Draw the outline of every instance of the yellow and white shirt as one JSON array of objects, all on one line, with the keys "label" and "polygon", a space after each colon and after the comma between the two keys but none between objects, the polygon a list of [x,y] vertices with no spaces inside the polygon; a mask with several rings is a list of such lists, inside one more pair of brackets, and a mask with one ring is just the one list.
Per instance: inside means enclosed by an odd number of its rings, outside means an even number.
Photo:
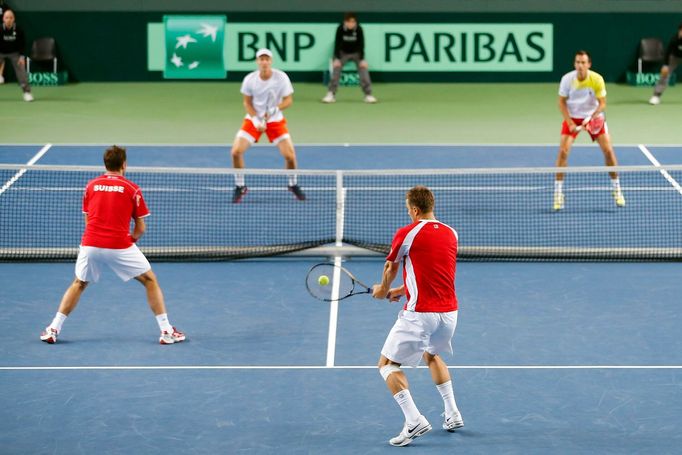
[{"label": "yellow and white shirt", "polygon": [[564,75],[561,80],[559,90],[559,96],[567,98],[567,106],[569,114],[572,118],[585,118],[595,111],[598,106],[598,98],[602,98],[606,97],[606,92],[605,83],[603,77],[597,73],[589,70],[587,77],[581,81],[577,79],[577,71],[575,70]]}]

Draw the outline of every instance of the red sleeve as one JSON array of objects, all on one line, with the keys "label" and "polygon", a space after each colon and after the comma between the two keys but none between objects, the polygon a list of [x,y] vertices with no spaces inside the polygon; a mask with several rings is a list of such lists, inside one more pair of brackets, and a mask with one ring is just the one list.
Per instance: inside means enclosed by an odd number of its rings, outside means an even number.
[{"label": "red sleeve", "polygon": [[87,185],[83,195],[82,206],[82,212],[84,213],[88,213],[89,195],[89,191],[90,185]]},{"label": "red sleeve", "polygon": [[394,262],[399,262],[405,254],[401,251],[401,247],[409,231],[410,226],[401,228],[397,231],[394,237],[392,242],[391,249],[386,259],[387,261]]},{"label": "red sleeve", "polygon": [[133,197],[134,198],[133,203],[133,219],[142,218],[148,216],[150,213],[146,205],[146,203],[143,197],[141,190],[138,188]]}]

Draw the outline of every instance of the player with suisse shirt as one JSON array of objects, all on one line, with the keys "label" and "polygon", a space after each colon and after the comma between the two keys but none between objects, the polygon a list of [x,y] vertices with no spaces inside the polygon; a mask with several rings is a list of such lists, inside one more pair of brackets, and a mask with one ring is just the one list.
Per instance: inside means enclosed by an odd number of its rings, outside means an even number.
[{"label": "player with suisse shirt", "polygon": [[[577,126],[587,126],[591,119],[603,117],[606,106],[606,89],[603,77],[590,69],[592,62],[589,53],[583,50],[578,50],[574,57],[574,70],[564,75],[560,81],[558,106],[563,118],[559,150],[556,165],[558,167],[566,167],[568,163],[568,158],[572,145],[580,131]],[[607,123],[605,121],[600,131],[588,131],[592,140],[597,142],[601,149],[607,166],[617,166],[617,159],[612,145]],[[553,209],[556,211],[564,208],[564,195],[563,191],[564,173],[556,173]],[[612,195],[617,207],[625,207],[625,200],[621,190],[619,179],[616,172],[610,172],[612,187]]]},{"label": "player with suisse shirt", "polygon": [[[113,146],[104,151],[104,160],[106,173],[92,180],[87,184],[83,199],[83,210],[86,226],[82,238],[75,269],[76,277],[63,296],[57,313],[52,322],[41,334],[41,340],[51,344],[56,342],[66,318],[75,309],[82,294],[90,281],[97,282],[103,266],[109,266],[124,282],[134,278],[145,286],[149,306],[155,315],[161,332],[159,340],[160,344],[171,344],[184,341],[186,335],[172,326],[168,319],[162,291],[148,261],[135,243],[145,232],[144,218],[150,214],[139,187],[124,177],[127,165],[125,148]],[[133,233],[129,232],[131,218],[134,222]]]},{"label": "player with suisse shirt", "polygon": [[[456,404],[450,375],[447,366],[438,354],[445,352],[452,354],[451,342],[457,323],[458,305],[455,288],[456,259],[458,244],[457,234],[454,229],[436,219],[433,212],[435,200],[432,192],[426,187],[418,186],[409,190],[406,195],[406,207],[412,223],[398,230],[395,236],[383,270],[382,282],[373,286],[373,297],[380,299],[388,297],[394,302],[404,295],[407,300],[383,346],[378,366],[382,376],[405,416],[405,423],[400,434],[389,441],[392,446],[405,446],[415,438],[431,430],[431,424],[418,410],[409,391],[407,378],[400,369],[400,365],[417,366],[422,358],[430,369],[433,380],[443,399],[445,407],[443,429],[452,431],[463,426],[463,421]],[[403,263],[403,285],[395,288],[389,288]]]},{"label": "player with suisse shirt", "polygon": [[[269,49],[261,48],[256,53],[256,62],[259,69],[248,74],[242,82],[241,91],[246,114],[241,127],[234,140],[231,152],[233,167],[237,169],[245,168],[243,155],[252,144],[258,141],[262,133],[266,134],[271,143],[277,146],[285,161],[285,169],[297,169],[297,164],[294,146],[282,111],[293,104],[293,87],[288,76],[283,71],[272,68],[272,53]],[[235,174],[235,188],[233,194],[233,203],[239,203],[246,194],[248,190],[242,174]],[[289,184],[288,188],[299,201],[305,200],[305,195],[297,183],[296,175],[291,174],[289,178]]]}]

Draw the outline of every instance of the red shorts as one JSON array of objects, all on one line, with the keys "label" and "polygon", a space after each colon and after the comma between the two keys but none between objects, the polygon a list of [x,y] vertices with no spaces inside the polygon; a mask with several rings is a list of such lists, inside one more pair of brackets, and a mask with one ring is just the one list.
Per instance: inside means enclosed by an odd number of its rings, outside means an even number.
[{"label": "red shorts", "polygon": [[[285,138],[290,137],[288,129],[286,125],[286,119],[282,119],[281,121],[275,122],[270,122],[266,124],[265,134],[266,134],[270,142],[275,144]],[[246,137],[248,139],[252,139],[253,142],[257,142],[263,133],[256,128],[250,119],[245,118],[239,132],[242,137]]]},{"label": "red shorts", "polygon": [[[568,125],[565,119],[562,123],[561,135],[569,135],[576,138],[580,131],[576,131],[571,133]],[[608,133],[608,129],[606,121],[604,122],[604,126],[600,131],[595,134],[590,133],[589,131],[585,130],[590,136],[593,142],[600,136],[604,134]],[[574,123],[578,126],[581,125],[584,119],[578,118],[571,118]]]}]

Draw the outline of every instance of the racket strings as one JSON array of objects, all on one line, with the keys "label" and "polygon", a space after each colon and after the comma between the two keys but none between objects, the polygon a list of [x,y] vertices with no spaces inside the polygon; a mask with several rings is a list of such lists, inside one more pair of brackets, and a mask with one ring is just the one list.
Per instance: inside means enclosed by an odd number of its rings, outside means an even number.
[{"label": "racket strings", "polygon": [[[330,301],[334,298],[342,298],[352,294],[355,286],[354,280],[342,269],[337,269],[332,265],[322,264],[313,268],[308,274],[306,281],[306,285],[311,294],[318,299]],[[323,275],[328,277],[329,283],[325,285],[320,284],[319,279]],[[334,295],[333,293],[338,286],[338,293]],[[338,276],[335,276],[335,271],[337,272]]]}]

